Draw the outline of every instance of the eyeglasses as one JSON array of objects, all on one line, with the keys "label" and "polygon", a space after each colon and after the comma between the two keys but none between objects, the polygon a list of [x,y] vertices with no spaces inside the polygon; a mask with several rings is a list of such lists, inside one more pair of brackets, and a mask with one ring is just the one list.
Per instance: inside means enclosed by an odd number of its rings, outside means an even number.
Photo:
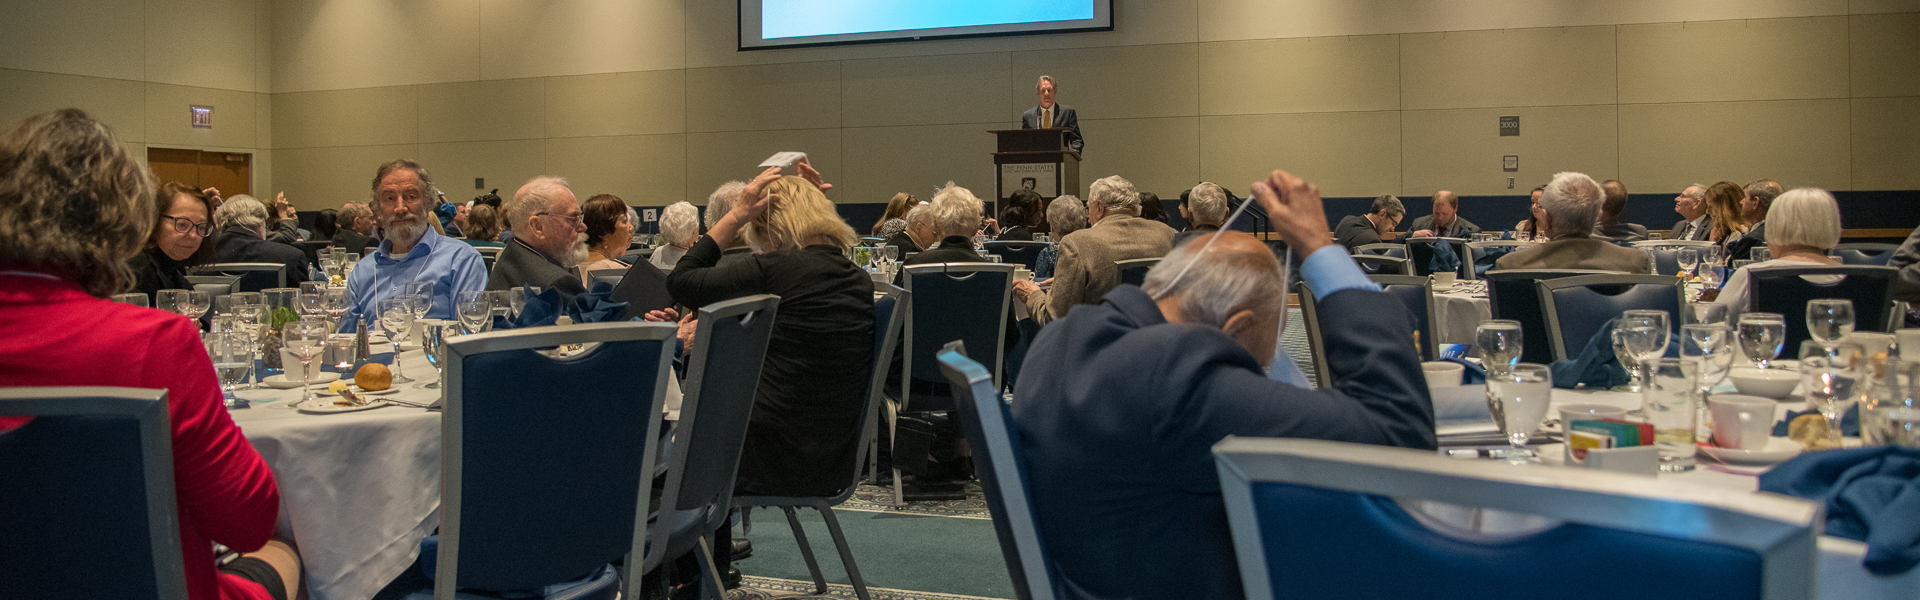
[{"label": "eyeglasses", "polygon": [[563,215],[545,212],[535,213],[535,216],[546,216],[559,218],[564,221],[568,221],[576,225],[584,225],[584,213],[578,213],[571,215]]},{"label": "eyeglasses", "polygon": [[187,218],[162,215],[162,218],[173,220],[173,228],[176,233],[185,233],[192,232],[201,237],[206,237],[210,235],[213,229],[212,223],[208,222],[197,223]]}]

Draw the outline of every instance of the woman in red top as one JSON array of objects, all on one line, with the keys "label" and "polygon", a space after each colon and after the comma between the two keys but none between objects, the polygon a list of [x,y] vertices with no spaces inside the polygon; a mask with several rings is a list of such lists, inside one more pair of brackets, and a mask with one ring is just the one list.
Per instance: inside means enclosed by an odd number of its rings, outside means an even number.
[{"label": "woman in red top", "polygon": [[[299,588],[298,558],[286,543],[270,540],[276,525],[279,497],[271,471],[226,413],[216,376],[194,323],[179,315],[103,300],[134,284],[127,260],[140,250],[156,217],[152,178],[108,128],[75,109],[34,116],[0,138],[0,381],[9,386],[115,386],[167,389],[180,531],[189,597],[195,600],[286,599]],[[212,549],[214,542],[253,553],[217,569]],[[24,424],[27,418],[0,418],[0,435]]]}]

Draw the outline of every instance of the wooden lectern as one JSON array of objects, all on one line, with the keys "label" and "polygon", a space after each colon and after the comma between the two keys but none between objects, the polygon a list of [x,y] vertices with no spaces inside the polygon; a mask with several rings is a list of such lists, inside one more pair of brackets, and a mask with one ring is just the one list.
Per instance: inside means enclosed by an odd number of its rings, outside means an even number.
[{"label": "wooden lectern", "polygon": [[1065,141],[1066,128],[989,130],[998,137],[997,150],[993,155],[996,170],[995,187],[995,208],[991,216],[998,216],[1011,193],[1024,187],[1029,187],[1047,200],[1064,194],[1081,195],[1079,177],[1080,155],[1066,148]]}]

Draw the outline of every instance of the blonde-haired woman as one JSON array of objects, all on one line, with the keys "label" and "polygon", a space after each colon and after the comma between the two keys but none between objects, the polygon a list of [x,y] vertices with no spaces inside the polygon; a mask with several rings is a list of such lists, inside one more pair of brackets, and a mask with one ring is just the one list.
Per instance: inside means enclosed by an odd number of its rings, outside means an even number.
[{"label": "blonde-haired woman", "polygon": [[923,202],[914,196],[905,192],[897,192],[890,200],[882,217],[876,222],[871,231],[873,237],[889,238],[905,230],[906,226],[905,215],[914,207],[919,205]]}]

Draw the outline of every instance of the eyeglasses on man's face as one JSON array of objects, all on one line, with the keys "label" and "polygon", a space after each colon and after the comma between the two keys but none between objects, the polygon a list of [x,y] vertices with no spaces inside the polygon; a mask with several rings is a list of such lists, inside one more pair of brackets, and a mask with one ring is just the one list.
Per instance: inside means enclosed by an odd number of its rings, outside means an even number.
[{"label": "eyeglasses on man's face", "polygon": [[544,212],[534,214],[534,216],[545,216],[558,218],[565,222],[578,226],[584,226],[584,212],[578,212],[568,215]]},{"label": "eyeglasses on man's face", "polygon": [[191,232],[201,237],[206,237],[211,234],[213,227],[212,223],[206,222],[196,222],[187,218],[162,215],[163,218],[171,220],[173,230],[177,233],[187,233]]}]

